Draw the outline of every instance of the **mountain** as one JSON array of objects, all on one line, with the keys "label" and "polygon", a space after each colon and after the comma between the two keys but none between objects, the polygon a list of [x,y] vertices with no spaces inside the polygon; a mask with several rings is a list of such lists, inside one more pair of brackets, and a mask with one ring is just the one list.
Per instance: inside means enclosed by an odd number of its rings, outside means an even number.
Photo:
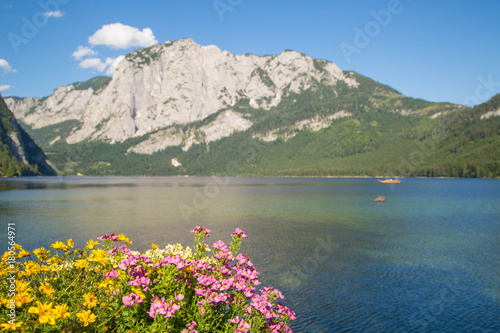
[{"label": "mountain", "polygon": [[42,146],[51,160],[64,174],[121,175],[200,175],[221,174],[244,175],[344,175],[470,176],[489,177],[499,175],[498,115],[494,102],[474,109],[449,103],[436,103],[406,97],[394,89],[352,71],[342,71],[334,63],[287,50],[278,55],[233,55],[214,46],[200,46],[189,38],[137,50],[127,55],[118,65],[112,78],[99,77],[57,88],[51,96],[40,98],[6,98],[6,103],[25,128]]},{"label": "mountain", "polygon": [[46,162],[46,157],[42,150],[38,147],[30,137],[18,123],[8,108],[1,95],[0,98],[0,176],[8,176],[6,177],[29,175],[48,175],[52,176],[57,174],[53,168]]},{"label": "mountain", "polygon": [[[128,138],[141,136],[166,127],[199,121],[224,109],[230,108],[240,102],[246,101],[250,107],[268,109],[279,104],[283,98],[292,93],[298,93],[320,83],[333,85],[340,81],[350,86],[356,86],[357,82],[343,73],[335,64],[316,60],[294,51],[286,51],[277,56],[233,55],[214,46],[200,46],[190,39],[174,41],[131,52],[118,66],[112,79],[97,78],[88,83],[80,83],[58,88],[47,98],[12,99],[7,102],[17,118],[37,129],[71,120],[80,122],[65,139],[69,143],[76,143],[85,140],[100,140],[111,143],[122,142]],[[252,125],[243,116],[226,109],[220,120],[225,120],[224,132],[232,132],[226,126],[234,126],[233,131],[245,130]],[[172,135],[172,131],[167,131],[165,135],[173,138],[164,145],[176,144],[186,133]],[[198,141],[194,132],[186,138],[185,146],[189,147],[194,142]],[[226,135],[212,133],[208,141]],[[219,132],[206,128],[204,132]]]}]

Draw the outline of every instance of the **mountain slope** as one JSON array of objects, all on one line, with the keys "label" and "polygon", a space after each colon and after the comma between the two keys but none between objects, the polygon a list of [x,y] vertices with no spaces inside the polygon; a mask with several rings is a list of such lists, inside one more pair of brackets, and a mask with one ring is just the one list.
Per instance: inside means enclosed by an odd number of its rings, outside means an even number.
[{"label": "mountain slope", "polygon": [[221,110],[235,105],[245,99],[251,107],[267,109],[277,105],[290,93],[298,93],[320,82],[331,85],[341,81],[350,86],[358,85],[355,80],[345,77],[343,72],[333,63],[326,62],[318,69],[318,61],[294,51],[286,51],[277,56],[233,55],[214,46],[200,46],[188,38],[135,51],[129,54],[119,64],[110,82],[96,90],[88,84],[88,89],[77,89],[75,84],[56,89],[52,95],[45,99],[7,100],[9,106],[17,118],[37,129],[69,120],[78,120],[79,124],[65,140],[70,144],[95,139],[107,142],[122,142],[128,138],[141,136],[150,132],[176,124],[184,124],[201,120]]},{"label": "mountain slope", "polygon": [[12,114],[8,109],[2,97],[0,95],[0,175],[9,177],[13,176],[34,175],[42,174],[45,175],[56,175],[55,170],[47,164],[45,155],[41,149],[37,146],[26,132],[19,125]]},{"label": "mountain slope", "polygon": [[498,96],[487,104],[473,108],[447,103],[435,103],[406,97],[394,89],[351,71],[342,71],[333,63],[290,51],[275,56],[233,55],[214,46],[201,46],[188,39],[153,46],[132,52],[119,64],[112,78],[98,77],[88,81],[57,88],[52,95],[45,98],[7,98],[6,102],[29,133],[40,143],[52,161],[64,174],[121,175],[208,175],[212,174],[255,175],[356,175],[447,176],[488,177],[500,175],[497,161],[500,157],[498,134]]}]

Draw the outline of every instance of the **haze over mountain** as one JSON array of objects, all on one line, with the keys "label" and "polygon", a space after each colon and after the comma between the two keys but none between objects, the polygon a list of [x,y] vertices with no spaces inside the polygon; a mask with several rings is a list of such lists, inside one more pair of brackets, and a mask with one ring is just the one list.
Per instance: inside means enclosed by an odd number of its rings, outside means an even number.
[{"label": "haze over mountain", "polygon": [[[405,97],[395,90],[356,73],[339,69],[334,63],[309,57],[294,51],[285,51],[280,54],[260,57],[255,55],[233,55],[214,46],[200,46],[188,38],[133,51],[118,64],[112,78],[98,77],[88,81],[57,88],[52,95],[44,98],[5,98],[7,105],[46,151],[51,159],[63,173],[108,174],[162,174],[341,175],[424,175],[487,176],[500,175],[498,164],[498,111],[474,109],[448,103],[434,103]],[[416,159],[417,143],[427,148]],[[472,160],[473,154],[480,154],[481,158]]]}]

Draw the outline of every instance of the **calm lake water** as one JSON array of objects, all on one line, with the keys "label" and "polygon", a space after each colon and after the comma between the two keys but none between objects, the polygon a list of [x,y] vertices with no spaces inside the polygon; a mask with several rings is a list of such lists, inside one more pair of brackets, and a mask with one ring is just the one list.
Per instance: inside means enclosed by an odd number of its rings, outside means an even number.
[{"label": "calm lake water", "polygon": [[[210,241],[229,241],[231,231],[240,226],[249,236],[241,250],[250,257],[261,274],[260,279],[264,286],[272,285],[284,292],[286,304],[296,312],[298,319],[291,325],[295,332],[500,332],[500,179],[402,179],[402,184],[392,185],[380,184],[375,179],[331,178],[119,178],[79,178],[26,178],[0,181],[0,217],[4,230],[0,243],[1,249],[6,248],[6,224],[14,222],[17,228],[16,241],[29,250],[41,246],[47,247],[56,240],[74,239],[77,246],[84,246],[86,241],[106,233],[123,233],[133,240],[133,249],[144,250],[154,243],[164,245],[177,242],[192,246],[193,240],[189,231],[196,225],[205,225],[212,230]],[[375,203],[371,200],[379,194],[387,197],[386,203]]]}]

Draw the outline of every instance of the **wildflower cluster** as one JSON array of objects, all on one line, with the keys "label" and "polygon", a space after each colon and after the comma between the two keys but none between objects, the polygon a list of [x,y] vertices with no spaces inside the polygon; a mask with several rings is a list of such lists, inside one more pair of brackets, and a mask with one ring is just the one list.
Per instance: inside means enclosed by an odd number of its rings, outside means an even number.
[{"label": "wildflower cluster", "polygon": [[[238,228],[232,235],[232,241],[228,246],[222,241],[213,242],[212,250],[205,242],[211,231],[201,225],[192,230],[195,235],[195,250],[179,245],[169,245],[162,249],[153,244],[151,249],[142,254],[129,249],[126,244],[132,244],[124,235],[107,234],[89,241],[84,249],[74,249],[73,240],[51,244],[51,250],[40,248],[28,253],[19,246],[16,253],[18,258],[25,258],[16,262],[16,291],[15,295],[16,323],[9,322],[8,318],[10,299],[0,297],[0,327],[1,331],[40,332],[76,332],[85,331],[213,333],[220,332],[292,332],[288,325],[290,321],[295,319],[295,313],[278,301],[284,296],[272,287],[257,290],[259,274],[248,257],[238,252],[241,242],[247,235]],[[6,264],[8,255],[4,255],[0,263],[0,276],[4,278],[13,269]],[[6,295],[7,283],[5,278],[0,283],[0,295]]]}]

